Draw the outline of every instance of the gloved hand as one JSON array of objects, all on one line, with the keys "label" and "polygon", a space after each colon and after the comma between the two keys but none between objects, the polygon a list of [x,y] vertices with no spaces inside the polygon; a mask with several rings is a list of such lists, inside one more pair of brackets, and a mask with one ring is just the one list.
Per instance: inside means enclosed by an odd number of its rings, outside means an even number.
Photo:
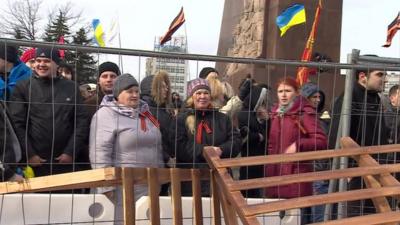
[{"label": "gloved hand", "polygon": [[238,96],[241,101],[243,101],[250,92],[251,87],[252,83],[251,79],[246,79],[239,88],[239,94]]}]

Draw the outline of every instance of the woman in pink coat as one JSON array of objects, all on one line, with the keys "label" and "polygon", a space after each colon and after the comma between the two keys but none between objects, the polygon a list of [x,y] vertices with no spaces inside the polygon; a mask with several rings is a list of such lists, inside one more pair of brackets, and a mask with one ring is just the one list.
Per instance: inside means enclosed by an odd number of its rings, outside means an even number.
[{"label": "woman in pink coat", "polygon": [[[271,111],[271,124],[268,142],[268,155],[279,154],[289,154],[299,152],[322,150],[327,148],[327,138],[320,126],[316,111],[305,98],[298,94],[298,86],[295,80],[291,78],[286,78],[278,82],[277,89],[278,104],[273,107]],[[291,198],[312,195],[312,182],[298,183],[267,188],[266,193],[267,197],[274,198]],[[294,162],[275,164],[270,164],[266,166],[266,176],[278,176],[303,173],[313,171],[313,166],[311,161]],[[302,217],[302,223],[307,218]]]}]

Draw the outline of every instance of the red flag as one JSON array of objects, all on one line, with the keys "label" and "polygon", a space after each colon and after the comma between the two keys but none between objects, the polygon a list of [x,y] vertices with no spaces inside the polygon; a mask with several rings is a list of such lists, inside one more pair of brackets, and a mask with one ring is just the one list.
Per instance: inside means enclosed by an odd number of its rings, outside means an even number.
[{"label": "red flag", "polygon": [[174,19],[170,25],[168,30],[164,36],[160,38],[160,45],[162,45],[166,43],[167,41],[171,40],[172,35],[176,32],[185,21],[184,13],[183,11],[183,7],[182,7],[179,13]]},{"label": "red flag", "polygon": [[[320,12],[322,8],[322,4],[321,0],[319,0],[319,3],[317,7],[314,20],[311,31],[301,58],[301,61],[305,62],[309,62],[311,60],[314,42],[315,42],[315,38],[318,25],[319,24]],[[308,81],[309,69],[310,68],[304,67],[299,67],[297,73],[297,75],[296,80],[300,87],[305,83]]]},{"label": "red flag", "polygon": [[399,12],[395,19],[389,24],[387,32],[387,38],[386,43],[381,47],[390,47],[391,45],[392,40],[396,33],[400,28],[400,12]]},{"label": "red flag", "polygon": [[[63,59],[65,58],[65,50],[60,49],[59,52],[60,58]],[[62,36],[59,37],[59,41],[58,42],[59,44],[63,44],[65,43],[63,34]]]}]

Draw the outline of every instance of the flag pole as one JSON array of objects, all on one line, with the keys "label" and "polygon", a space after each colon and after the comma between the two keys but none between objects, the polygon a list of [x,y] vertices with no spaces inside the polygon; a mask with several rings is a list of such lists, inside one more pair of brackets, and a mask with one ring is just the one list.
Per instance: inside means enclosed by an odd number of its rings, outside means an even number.
[{"label": "flag pole", "polygon": [[[117,14],[118,30],[118,41],[119,47],[121,50],[122,46],[121,35],[120,28],[121,24],[120,26],[119,14],[117,10]],[[122,56],[123,55],[119,54],[119,62],[122,74],[124,72],[123,65],[123,61]]]},{"label": "flag pole", "polygon": [[[320,15],[320,12],[322,8],[322,0],[319,0],[315,15],[315,16],[311,30],[305,47],[302,54],[301,61],[306,62],[310,61],[313,49],[313,47],[315,40],[316,32],[318,27]],[[297,73],[297,75],[296,80],[300,87],[307,82],[308,82],[308,77],[309,69],[306,67],[299,67]]]}]

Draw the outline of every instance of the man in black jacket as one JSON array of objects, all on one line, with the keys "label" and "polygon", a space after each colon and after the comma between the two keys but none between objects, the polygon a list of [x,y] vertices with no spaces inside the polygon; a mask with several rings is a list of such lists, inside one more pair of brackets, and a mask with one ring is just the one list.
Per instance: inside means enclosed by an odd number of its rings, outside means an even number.
[{"label": "man in black jacket", "polygon": [[[358,70],[356,73],[356,81],[353,88],[353,93],[351,107],[351,116],[350,137],[360,145],[363,146],[367,146],[387,144],[387,132],[385,132],[386,126],[383,116],[381,100],[379,93],[383,91],[384,85],[386,81],[386,74],[384,71],[376,70],[364,71],[366,70]],[[344,94],[342,94],[335,102],[333,109],[332,124],[332,128],[331,135],[329,144],[330,148],[334,148],[336,137],[336,132],[339,126],[339,121]]]},{"label": "man in black jacket", "polygon": [[18,82],[12,95],[10,106],[12,117],[17,135],[28,163],[34,170],[36,176],[41,176],[69,172],[79,170],[79,165],[75,165],[76,157],[84,145],[87,140],[88,134],[88,121],[85,109],[82,105],[82,98],[75,82],[64,79],[57,75],[57,68],[60,61],[58,50],[47,48],[37,48],[36,53],[35,64],[33,76],[29,79]]},{"label": "man in black jacket", "polygon": [[[350,137],[361,146],[383,145],[387,144],[388,136],[387,128],[385,122],[381,100],[379,93],[383,91],[384,85],[386,81],[386,74],[384,71],[370,69],[372,70],[360,70],[356,71],[356,81],[354,85],[351,107]],[[374,213],[375,209],[370,200],[366,201],[354,201],[348,203],[347,212],[349,217],[364,214]],[[336,101],[333,109],[331,134],[329,142],[330,148],[334,148],[337,133],[339,125],[339,121],[344,94],[342,94]],[[354,190],[359,189],[364,187],[364,183],[360,177],[356,177],[351,179],[349,183],[349,189]],[[375,159],[382,164],[384,163],[388,163],[387,154],[374,155]],[[356,162],[353,160],[349,160],[349,167],[354,166]]]}]

